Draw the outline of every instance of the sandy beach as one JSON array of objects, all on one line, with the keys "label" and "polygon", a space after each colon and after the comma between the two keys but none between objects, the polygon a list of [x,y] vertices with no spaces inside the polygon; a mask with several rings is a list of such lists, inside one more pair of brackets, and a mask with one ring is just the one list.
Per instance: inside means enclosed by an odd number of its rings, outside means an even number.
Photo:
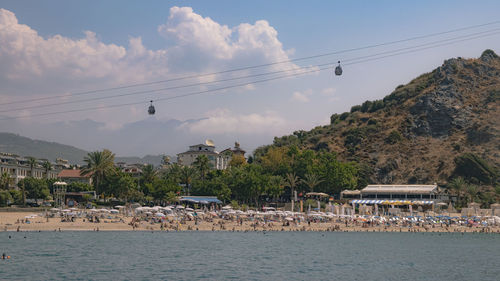
[{"label": "sandy beach", "polygon": [[360,219],[348,219],[340,218],[322,222],[301,222],[269,221],[265,222],[230,218],[210,218],[191,220],[164,219],[160,222],[117,215],[102,218],[97,222],[90,222],[85,218],[75,218],[66,222],[60,217],[45,217],[45,213],[38,214],[27,212],[0,212],[0,231],[332,231],[349,232],[353,231],[360,232],[477,232],[500,233],[500,226],[464,225],[458,225],[434,224],[430,225],[420,224],[379,224],[367,223]]}]

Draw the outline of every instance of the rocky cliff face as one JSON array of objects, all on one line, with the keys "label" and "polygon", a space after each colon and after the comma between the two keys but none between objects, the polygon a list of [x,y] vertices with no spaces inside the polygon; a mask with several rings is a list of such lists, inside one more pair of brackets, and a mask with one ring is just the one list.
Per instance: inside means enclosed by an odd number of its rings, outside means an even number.
[{"label": "rocky cliff face", "polygon": [[492,50],[487,50],[477,59],[454,58],[445,61],[442,66],[415,79],[406,85],[398,86],[394,92],[379,101],[368,101],[359,106],[354,106],[349,113],[331,115],[331,124],[327,126],[317,127],[310,131],[295,132],[293,135],[275,139],[274,146],[297,145],[302,148],[317,149],[326,149],[337,152],[341,158],[358,162],[369,176],[368,182],[379,183],[442,183],[447,181],[455,170],[454,158],[465,153],[474,153],[498,170],[500,166],[500,59]]}]

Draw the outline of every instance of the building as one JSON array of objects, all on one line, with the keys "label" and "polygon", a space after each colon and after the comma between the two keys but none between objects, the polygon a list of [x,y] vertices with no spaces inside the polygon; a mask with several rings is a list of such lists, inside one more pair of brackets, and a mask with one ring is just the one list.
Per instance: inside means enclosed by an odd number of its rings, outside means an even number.
[{"label": "building", "polygon": [[207,156],[209,161],[209,165],[213,168],[219,169],[220,165],[219,164],[219,153],[215,151],[215,147],[212,141],[208,140],[203,144],[199,144],[190,146],[188,151],[177,154],[177,162],[181,165],[188,166],[192,166],[193,164],[199,156],[203,155]]},{"label": "building", "polygon": [[[7,173],[9,174],[11,179],[10,186],[13,187],[17,186],[18,182],[23,179],[27,177],[31,177],[35,178],[40,179],[44,178],[53,179],[57,178],[59,171],[57,164],[51,162],[46,159],[35,159],[35,163],[32,168],[29,163],[31,158],[27,157],[22,157],[14,154],[4,153],[0,153],[0,174]],[[44,162],[49,162],[51,167],[48,171],[44,166]]]},{"label": "building", "polygon": [[222,170],[227,169],[231,160],[234,155],[240,155],[244,158],[245,150],[241,149],[239,143],[235,142],[235,148],[228,148],[219,153],[215,149],[214,143],[210,140],[206,140],[205,144],[201,144],[190,146],[188,151],[181,153],[177,154],[177,162],[181,165],[188,166],[192,166],[193,164],[200,155],[205,155],[208,157],[210,166],[215,169]]},{"label": "building", "polygon": [[236,141],[235,144],[234,148],[228,148],[220,152],[218,157],[219,157],[218,163],[219,167],[216,168],[221,169],[223,170],[228,168],[229,164],[234,156],[236,155],[240,156],[244,158],[246,151],[240,148],[240,144]]},{"label": "building", "polygon": [[128,164],[125,162],[118,162],[114,165],[121,170],[121,172],[128,174],[135,178],[138,178],[142,176],[142,169],[146,164]]},{"label": "building", "polygon": [[360,199],[372,199],[391,200],[395,199],[410,200],[434,200],[438,199],[439,192],[436,184],[431,185],[367,185],[365,188],[361,190],[361,194]]},{"label": "building", "polygon": [[81,175],[81,170],[79,169],[67,169],[60,171],[58,175],[59,180],[68,183],[77,182],[86,183],[92,185],[92,175],[90,174],[85,175]]}]

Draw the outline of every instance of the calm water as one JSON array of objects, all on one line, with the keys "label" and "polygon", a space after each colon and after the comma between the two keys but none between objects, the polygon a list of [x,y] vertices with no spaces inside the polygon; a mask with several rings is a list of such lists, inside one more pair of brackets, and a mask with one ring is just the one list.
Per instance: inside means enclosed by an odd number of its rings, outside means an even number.
[{"label": "calm water", "polygon": [[0,280],[35,280],[58,279],[83,280],[183,280],[204,279],[217,280],[232,279],[255,280],[494,280],[500,280],[500,234],[467,234],[395,233],[327,233],[295,232],[276,233],[172,232],[45,232],[11,233],[1,232],[0,237],[0,251],[12,256],[11,260],[0,260]]}]

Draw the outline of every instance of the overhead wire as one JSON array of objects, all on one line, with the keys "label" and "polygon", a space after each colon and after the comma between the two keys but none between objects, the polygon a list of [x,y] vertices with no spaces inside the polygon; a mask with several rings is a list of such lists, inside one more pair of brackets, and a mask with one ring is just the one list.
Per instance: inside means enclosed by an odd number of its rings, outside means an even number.
[{"label": "overhead wire", "polygon": [[276,65],[280,64],[300,61],[334,55],[350,52],[396,44],[410,41],[432,37],[467,30],[478,28],[491,25],[499,24],[500,20],[463,27],[450,30],[402,39],[360,47],[347,49],[315,55],[286,60],[263,64],[243,67],[209,73],[190,75],[150,82],[140,83],[94,90],[73,93],[48,96],[44,97],[20,100],[0,103],[0,106],[7,105],[46,100],[67,97],[72,97],[109,91],[126,89],[135,87],[146,86],[169,82],[198,78],[234,72]]},{"label": "overhead wire", "polygon": [[[23,110],[34,109],[63,105],[85,102],[95,101],[121,97],[145,94],[171,90],[185,88],[189,87],[206,85],[243,79],[252,78],[288,72],[301,70],[304,68],[310,68],[321,67],[335,64],[335,61],[311,66],[298,67],[263,73],[229,78],[212,81],[195,83],[190,84],[163,88],[126,93],[107,96],[103,96],[79,100],[73,100],[54,103],[13,108],[2,110],[0,110],[0,113],[4,113]],[[497,34],[500,28],[497,28],[488,30],[459,36],[416,45],[382,52],[343,60],[344,66],[346,62],[361,60],[377,56],[399,52],[427,46],[431,46],[446,42],[455,41],[463,39],[470,39],[470,40],[493,35]]]},{"label": "overhead wire", "polygon": [[[445,43],[435,44],[431,46],[421,47],[417,49],[402,51],[401,49],[393,53],[383,52],[387,54],[382,56],[382,53],[370,56],[364,56],[359,58],[351,59],[349,63],[343,64],[346,66],[372,61],[404,54],[412,53],[433,48],[444,46],[461,42],[468,41],[489,36],[500,34],[500,31],[486,34],[478,35],[468,38],[456,39]],[[331,69],[331,65],[335,63],[328,63],[329,66],[325,67],[315,68],[311,70],[281,76],[258,80],[240,84],[233,85],[212,89],[184,94],[168,97],[154,99],[155,102],[169,100],[212,92],[225,90],[233,88],[251,85],[291,77],[322,71],[327,69]],[[144,104],[144,101],[137,101],[139,102],[134,102],[102,106],[53,112],[16,116],[12,116],[0,118],[0,121],[6,120],[26,118],[52,115],[87,111],[120,107],[133,105]],[[411,48],[408,47],[404,49]]]}]

